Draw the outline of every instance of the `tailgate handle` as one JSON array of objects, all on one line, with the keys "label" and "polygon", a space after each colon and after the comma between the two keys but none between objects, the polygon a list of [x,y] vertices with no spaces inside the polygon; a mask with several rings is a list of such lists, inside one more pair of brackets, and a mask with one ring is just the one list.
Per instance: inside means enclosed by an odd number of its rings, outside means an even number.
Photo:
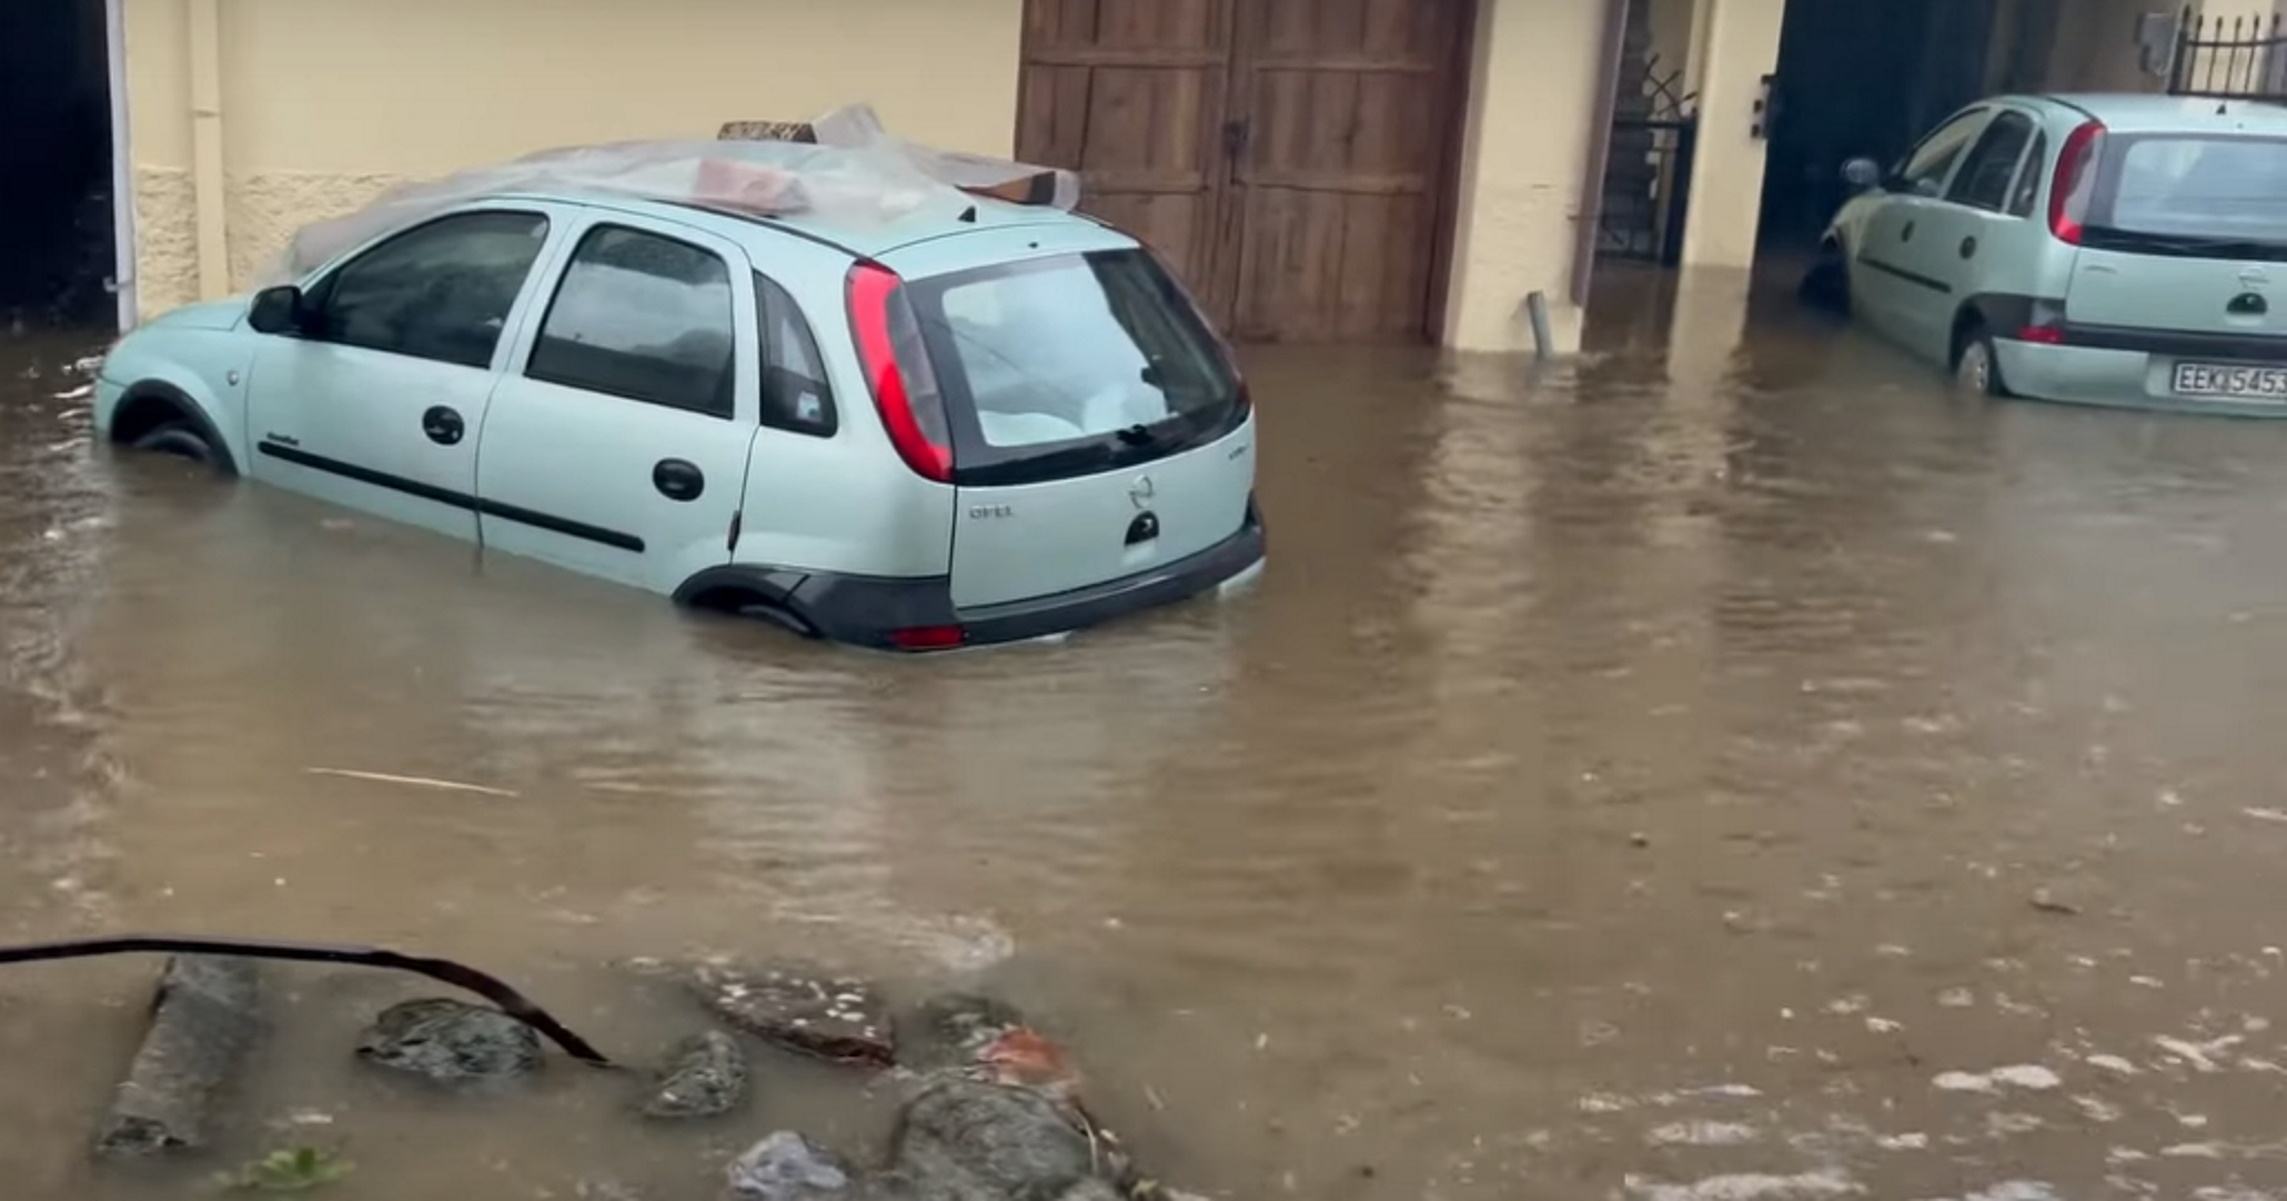
[{"label": "tailgate handle", "polygon": [[1129,525],[1125,539],[1125,545],[1132,546],[1157,539],[1161,531],[1160,521],[1155,514],[1147,511],[1138,515]]}]

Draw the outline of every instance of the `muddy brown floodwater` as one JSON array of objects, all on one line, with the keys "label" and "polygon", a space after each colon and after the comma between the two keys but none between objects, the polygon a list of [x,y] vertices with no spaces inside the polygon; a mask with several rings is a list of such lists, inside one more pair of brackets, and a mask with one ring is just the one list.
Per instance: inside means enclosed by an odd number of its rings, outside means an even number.
[{"label": "muddy brown floodwater", "polygon": [[[699,951],[817,956],[912,987],[981,977],[1017,997],[1079,1050],[1095,1107],[1168,1181],[1233,1201],[1974,1199],[2287,1198],[2287,734],[2287,426],[1963,402],[1885,348],[1774,312],[1744,344],[1649,306],[1576,367],[1441,363],[1424,352],[1255,354],[1273,562],[1256,588],[1047,645],[917,661],[838,651],[159,462],[94,449],[59,367],[84,345],[18,340],[0,354],[0,938],[157,929],[383,943],[466,959],[508,977],[617,1054],[650,1057],[690,1022],[628,1003],[609,961]],[[346,969],[280,968],[276,1034],[234,1103],[214,1169],[288,1142],[338,1146],[358,1165],[341,1199],[567,1198],[582,1175],[606,1170],[671,1200],[711,1198],[720,1162],[776,1124],[861,1147],[879,1113],[831,1093],[822,1073],[765,1064],[757,1110],[726,1125],[662,1133],[624,1115],[625,1091],[560,1060],[530,1093],[445,1100],[360,1071],[347,1055],[357,1023],[419,985]],[[85,1147],[138,1033],[152,962],[0,968],[0,1166],[13,1199],[183,1197],[186,1178],[95,1169]],[[448,794],[312,773],[319,768],[449,778],[513,795]]]}]

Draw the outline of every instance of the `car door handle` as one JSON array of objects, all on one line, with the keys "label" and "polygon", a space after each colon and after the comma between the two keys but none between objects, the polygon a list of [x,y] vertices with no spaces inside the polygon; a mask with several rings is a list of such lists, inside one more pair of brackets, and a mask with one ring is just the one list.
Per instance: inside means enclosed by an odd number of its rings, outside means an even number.
[{"label": "car door handle", "polygon": [[432,442],[445,446],[457,445],[465,435],[465,423],[461,415],[452,409],[442,406],[433,406],[422,414],[422,431]]},{"label": "car door handle", "polygon": [[671,458],[662,460],[655,465],[652,475],[654,486],[662,495],[679,502],[693,501],[703,494],[705,484],[704,475],[696,465],[685,460]]},{"label": "car door handle", "polygon": [[1910,242],[1914,235],[1916,228],[1916,224],[1912,221],[1908,221],[1902,228],[1900,235],[1900,242]]}]

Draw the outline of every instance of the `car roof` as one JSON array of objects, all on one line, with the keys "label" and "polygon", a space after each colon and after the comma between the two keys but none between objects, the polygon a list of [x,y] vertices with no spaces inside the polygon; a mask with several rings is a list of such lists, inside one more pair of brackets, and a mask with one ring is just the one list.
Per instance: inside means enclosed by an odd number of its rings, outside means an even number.
[{"label": "car roof", "polygon": [[681,222],[742,243],[751,240],[759,230],[772,230],[831,246],[862,258],[877,258],[916,243],[983,230],[1082,224],[1101,226],[1096,219],[1047,206],[1016,204],[983,197],[971,197],[956,206],[930,201],[908,214],[886,221],[853,220],[820,213],[760,214],[723,206],[660,200],[601,190],[578,189],[526,190],[494,197],[564,202]]},{"label": "car roof", "polygon": [[2236,132],[2287,135],[2287,105],[2265,100],[2208,98],[2132,93],[2068,93],[2030,98],[2061,105],[2099,120],[2112,130],[2125,133],[2168,132]]}]

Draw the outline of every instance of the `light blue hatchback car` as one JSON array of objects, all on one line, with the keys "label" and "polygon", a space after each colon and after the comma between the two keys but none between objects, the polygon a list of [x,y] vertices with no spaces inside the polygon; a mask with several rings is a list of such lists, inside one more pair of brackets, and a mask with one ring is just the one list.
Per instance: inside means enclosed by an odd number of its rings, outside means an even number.
[{"label": "light blue hatchback car", "polygon": [[1945,365],[1968,390],[2062,401],[2260,416],[2287,416],[2287,107],[2254,102],[2137,95],[2000,96],[1951,115],[1887,172],[1861,158],[1844,169],[1860,192],[1835,216],[1802,289],[1807,299],[1841,309],[1920,357]]},{"label": "light blue hatchback car", "polygon": [[293,284],[169,313],[123,339],[102,364],[94,405],[97,429],[115,444],[195,458],[228,472],[700,605],[738,608],[821,638],[887,649],[934,650],[1055,634],[1241,581],[1262,562],[1265,540],[1253,496],[1256,420],[1232,354],[1170,274],[1134,239],[1094,220],[1049,208],[980,198],[883,224],[755,213],[589,191],[478,196],[348,250]]}]

